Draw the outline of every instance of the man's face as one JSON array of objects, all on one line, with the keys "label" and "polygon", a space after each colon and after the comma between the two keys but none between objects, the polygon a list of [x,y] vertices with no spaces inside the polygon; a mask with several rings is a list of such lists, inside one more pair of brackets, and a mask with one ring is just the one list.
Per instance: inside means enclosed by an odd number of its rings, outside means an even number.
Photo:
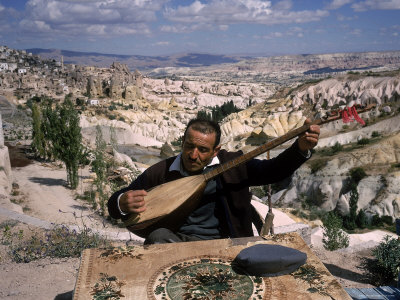
[{"label": "man's face", "polygon": [[220,150],[220,146],[214,147],[216,136],[216,134],[214,133],[205,134],[198,131],[194,130],[190,127],[187,131],[186,134],[182,149],[182,160],[184,169],[190,174],[200,173],[209,162],[211,162],[212,158],[216,156]]}]

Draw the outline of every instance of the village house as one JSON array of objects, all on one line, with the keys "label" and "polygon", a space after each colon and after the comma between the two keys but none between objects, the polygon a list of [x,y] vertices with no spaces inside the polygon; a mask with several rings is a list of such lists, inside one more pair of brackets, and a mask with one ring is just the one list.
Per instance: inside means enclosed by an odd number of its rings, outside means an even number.
[{"label": "village house", "polygon": [[4,62],[1,62],[0,65],[0,72],[5,71],[9,70],[8,69],[8,63]]},{"label": "village house", "polygon": [[18,70],[18,74],[21,75],[23,75],[27,73],[27,69],[25,68],[19,68]]},{"label": "village house", "polygon": [[100,102],[98,99],[89,99],[88,101],[87,99],[87,104],[89,105],[93,105],[97,106],[101,103]]}]

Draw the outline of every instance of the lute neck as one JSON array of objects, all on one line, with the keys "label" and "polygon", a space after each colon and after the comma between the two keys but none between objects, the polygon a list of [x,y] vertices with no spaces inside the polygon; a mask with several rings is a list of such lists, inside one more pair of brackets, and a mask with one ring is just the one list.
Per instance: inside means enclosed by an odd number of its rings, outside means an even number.
[{"label": "lute neck", "polygon": [[[311,125],[320,125],[337,120],[342,118],[340,114],[324,119],[317,119],[310,123],[297,128],[290,131],[285,134],[266,143],[249,152],[229,161],[206,173],[204,175],[205,180],[208,181],[223,173],[248,161],[259,155],[260,155],[302,134],[309,130]],[[370,105],[365,108],[356,112],[360,113],[364,112],[373,108],[376,105]]]}]

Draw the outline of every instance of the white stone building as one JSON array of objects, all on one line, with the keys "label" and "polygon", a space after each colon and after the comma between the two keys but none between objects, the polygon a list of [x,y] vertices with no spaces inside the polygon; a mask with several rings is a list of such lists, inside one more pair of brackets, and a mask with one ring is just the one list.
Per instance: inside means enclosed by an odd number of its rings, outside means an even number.
[{"label": "white stone building", "polygon": [[27,73],[27,69],[25,68],[19,68],[18,70],[18,74],[21,75],[23,75]]}]

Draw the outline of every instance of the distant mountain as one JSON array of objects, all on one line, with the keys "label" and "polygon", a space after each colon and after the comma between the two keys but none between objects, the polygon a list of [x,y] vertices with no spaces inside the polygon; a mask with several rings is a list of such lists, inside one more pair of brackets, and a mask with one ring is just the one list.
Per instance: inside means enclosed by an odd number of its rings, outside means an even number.
[{"label": "distant mountain", "polygon": [[125,64],[132,70],[136,69],[144,71],[157,68],[174,67],[201,67],[227,63],[235,63],[250,57],[246,56],[236,56],[194,53],[188,53],[165,56],[122,55],[98,53],[94,52],[83,52],[54,49],[31,48],[25,50],[46,59],[54,59],[60,61],[62,56],[64,63],[103,67],[108,67],[115,61]]}]

